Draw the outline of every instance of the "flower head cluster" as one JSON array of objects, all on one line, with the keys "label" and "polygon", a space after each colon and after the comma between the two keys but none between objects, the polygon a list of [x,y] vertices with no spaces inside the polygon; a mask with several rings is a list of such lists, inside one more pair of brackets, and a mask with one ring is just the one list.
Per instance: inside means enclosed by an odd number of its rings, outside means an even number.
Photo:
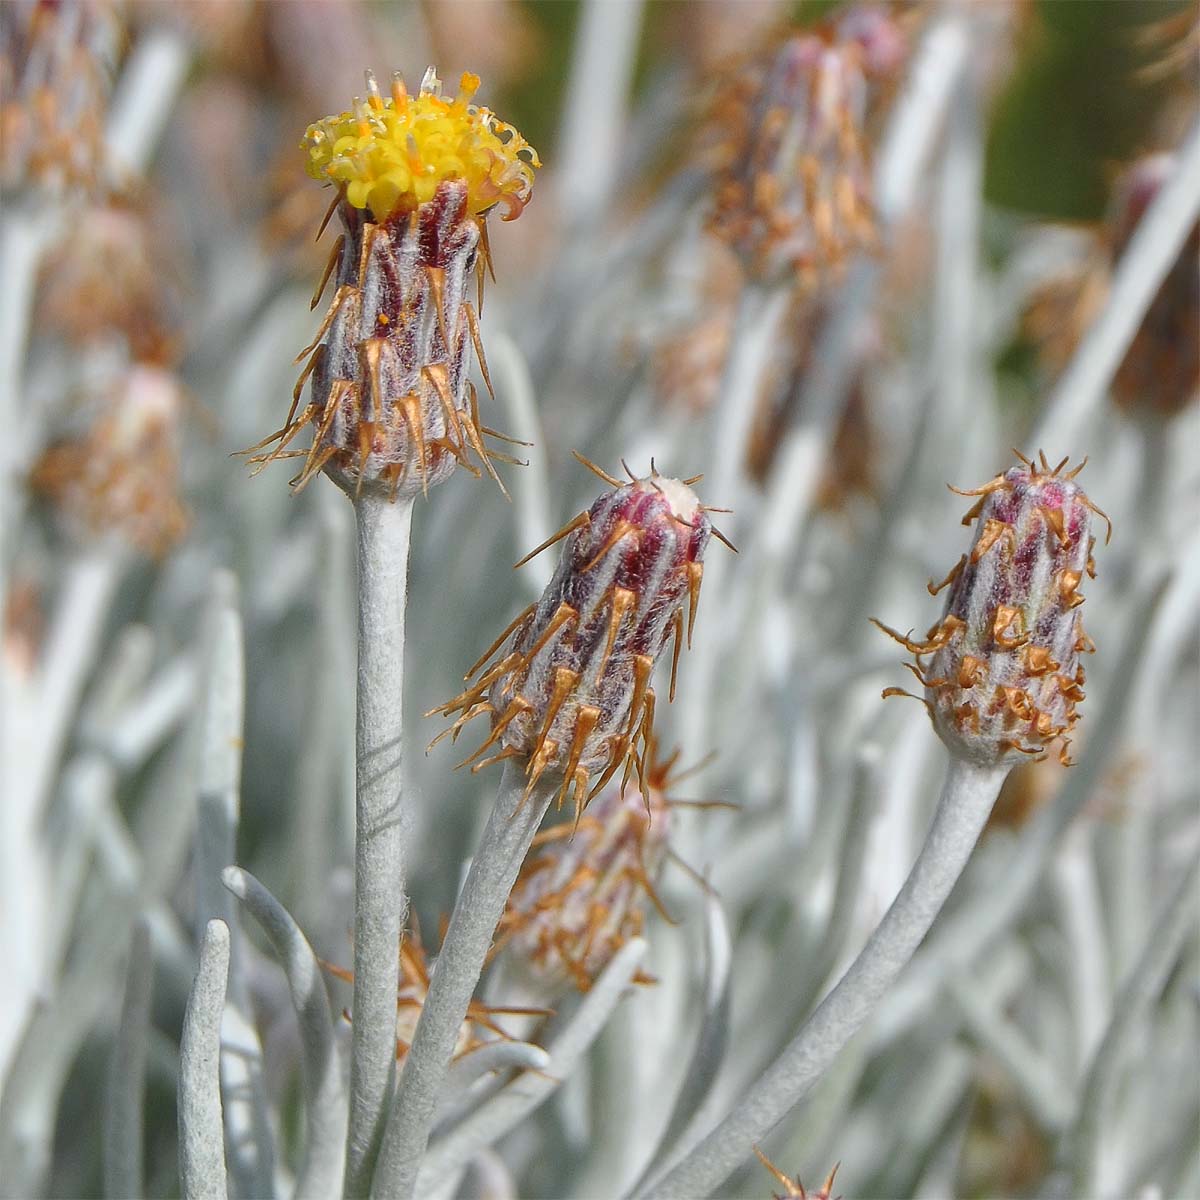
[{"label": "flower head cluster", "polygon": [[[485,273],[491,267],[484,215],[503,201],[516,217],[530,195],[533,162],[519,156],[518,134],[500,142],[494,117],[466,102],[478,81],[464,76],[464,94],[452,102],[444,101],[431,71],[417,99],[409,99],[397,77],[392,100],[384,103],[368,74],[368,98],[359,116],[331,118],[309,130],[310,173],[339,183],[334,205],[344,229],[333,248],[313,302],[314,308],[332,278],[337,288],[315,338],[297,358],[305,361],[285,425],[251,450],[277,444],[250,460],[264,465],[280,457],[303,457],[304,464],[294,483],[301,488],[322,469],[355,494],[365,487],[393,498],[412,495],[446,479],[459,464],[478,476],[472,454],[499,484],[491,460],[515,461],[484,444],[484,435],[497,436],[480,423],[476,391],[469,378],[470,350],[473,346],[485,383],[491,388],[479,333],[478,310],[469,298],[473,276],[480,307]],[[308,450],[287,450],[294,438],[311,424],[314,436]],[[404,189],[393,156],[408,155]],[[304,387],[311,380],[309,403],[300,409]]]},{"label": "flower head cluster", "polygon": [[653,883],[666,854],[671,828],[671,808],[682,803],[669,796],[677,753],[662,762],[653,761],[645,775],[645,791],[631,782],[620,788],[611,782],[576,823],[561,823],[538,834],[512,892],[499,927],[499,942],[540,981],[551,988],[569,984],[584,992],[626,941],[643,933],[647,900],[670,921]]},{"label": "flower head cluster", "polygon": [[[1066,460],[1051,469],[1043,454],[1039,465],[1027,459],[970,494],[979,498],[963,522],[978,521],[973,545],[941,584],[930,586],[931,595],[949,586],[945,612],[922,642],[879,625],[915,655],[917,666],[910,668],[925,687],[925,702],[936,730],[953,754],[984,764],[1011,762],[1023,756],[1041,757],[1051,743],[1059,742],[1061,760],[1066,764],[1070,735],[1078,719],[1076,704],[1083,699],[1084,669],[1079,657],[1094,647],[1082,628],[1080,584],[1085,575],[1094,578],[1090,518],[1097,510],[1074,480],[1081,467],[1064,474]],[[908,694],[891,687],[883,694]]]},{"label": "flower head cluster", "polygon": [[624,763],[626,779],[636,765],[643,793],[655,705],[651,673],[670,640],[674,639],[671,693],[685,632],[684,602],[688,601],[687,634],[689,640],[701,583],[704,553],[713,527],[688,482],[664,477],[654,472],[627,484],[605,475],[612,488],[533,554],[566,537],[560,564],[540,600],[521,613],[466,676],[476,682],[435,712],[460,715],[448,732],[456,735],[469,720],[486,714],[491,718],[491,734],[469,760],[476,769],[502,759],[525,759],[530,790],[546,771],[561,774],[560,806],[573,787],[576,813],[586,805],[592,774],[601,775],[590,794],[595,796]]},{"label": "flower head cluster", "polygon": [[115,534],[147,554],[162,555],[180,538],[188,525],[187,513],[178,497],[179,439],[185,396],[174,374],[154,366],[138,365],[127,369],[104,397],[94,421],[82,435],[50,444],[31,471],[31,488],[53,500],[66,522],[85,538]]},{"label": "flower head cluster", "polygon": [[417,95],[410,96],[399,73],[393,76],[390,98],[383,98],[373,75],[368,72],[366,100],[357,99],[352,110],[316,122],[307,129],[303,146],[309,153],[307,169],[312,178],[343,184],[347,202],[357,209],[369,209],[375,221],[383,221],[432,201],[441,183],[451,180],[465,183],[467,215],[477,216],[500,204],[506,207],[505,219],[516,218],[530,197],[534,170],[541,165],[536,152],[513,127],[497,119],[489,110],[470,103],[481,82],[477,75],[463,73],[458,96],[450,101],[442,96],[440,81],[432,67],[426,72]]},{"label": "flower head cluster", "polygon": [[833,23],[789,37],[768,56],[742,69],[719,95],[713,118],[719,131],[716,185],[710,228],[737,251],[751,277],[773,279],[792,273],[813,284],[829,269],[839,267],[848,254],[874,245],[870,172],[864,131],[874,88],[892,75],[905,53],[904,37],[887,11],[873,6],[850,11]]}]

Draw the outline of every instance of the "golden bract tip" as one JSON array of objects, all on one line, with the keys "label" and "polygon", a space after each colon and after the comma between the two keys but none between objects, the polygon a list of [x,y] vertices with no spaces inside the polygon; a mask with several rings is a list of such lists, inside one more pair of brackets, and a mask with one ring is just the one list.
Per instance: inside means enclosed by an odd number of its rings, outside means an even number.
[{"label": "golden bract tip", "polygon": [[417,95],[410,96],[399,73],[394,74],[389,98],[383,98],[372,72],[366,72],[367,99],[356,98],[351,110],[319,121],[308,127],[302,147],[310,154],[307,169],[310,176],[342,185],[349,205],[370,210],[377,222],[410,211],[432,199],[440,183],[454,179],[466,182],[469,214],[482,215],[500,203],[505,206],[504,220],[518,216],[531,196],[534,172],[541,164],[537,154],[516,129],[470,101],[480,84],[479,76],[463,73],[456,98],[446,100],[441,93],[441,83],[432,67],[427,70]]}]

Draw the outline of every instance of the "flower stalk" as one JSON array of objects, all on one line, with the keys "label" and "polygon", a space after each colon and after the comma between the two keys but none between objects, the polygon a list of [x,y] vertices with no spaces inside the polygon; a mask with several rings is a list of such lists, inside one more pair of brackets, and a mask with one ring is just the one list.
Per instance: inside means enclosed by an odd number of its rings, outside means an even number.
[{"label": "flower stalk", "polygon": [[399,977],[398,947],[407,907],[403,846],[411,817],[404,806],[402,788],[402,712],[406,597],[412,498],[391,501],[370,491],[356,500],[359,594],[356,741],[356,806],[353,1024],[351,1031],[350,1111],[345,1185],[347,1196],[366,1196],[382,1134],[395,1071],[395,1008]]},{"label": "flower stalk", "polygon": [[853,964],[767,1071],[747,1091],[729,1115],[699,1145],[640,1196],[660,1198],[704,1196],[719,1186],[750,1154],[752,1145],[761,1140],[805,1095],[867,1018],[916,951],[957,881],[986,822],[1008,770],[1007,766],[983,765],[952,757],[935,816],[919,855],[901,891]]}]

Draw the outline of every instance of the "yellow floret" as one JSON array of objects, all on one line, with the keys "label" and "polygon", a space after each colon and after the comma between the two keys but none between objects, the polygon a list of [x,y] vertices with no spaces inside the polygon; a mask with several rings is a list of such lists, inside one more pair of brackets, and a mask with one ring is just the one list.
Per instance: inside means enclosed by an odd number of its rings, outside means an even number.
[{"label": "yellow floret", "polygon": [[459,95],[451,101],[441,97],[441,84],[432,68],[425,75],[418,96],[410,97],[399,74],[394,75],[391,98],[383,99],[372,74],[367,72],[367,100],[356,99],[353,111],[326,118],[308,127],[302,147],[309,155],[307,170],[311,177],[345,185],[346,200],[353,206],[370,210],[377,222],[431,200],[439,184],[447,180],[465,181],[470,214],[483,214],[499,203],[505,206],[504,220],[518,216],[531,194],[534,170],[542,165],[535,151],[513,127],[497,119],[489,110],[469,103],[480,82],[475,74],[462,74]]}]

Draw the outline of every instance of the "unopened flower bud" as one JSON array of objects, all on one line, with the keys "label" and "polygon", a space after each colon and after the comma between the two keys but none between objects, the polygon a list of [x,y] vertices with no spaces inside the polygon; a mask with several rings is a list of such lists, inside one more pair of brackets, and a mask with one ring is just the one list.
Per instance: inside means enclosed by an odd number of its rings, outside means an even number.
[{"label": "unopened flower bud", "polygon": [[5,189],[39,185],[54,193],[65,190],[102,191],[110,175],[104,132],[110,91],[126,32],[119,17],[120,5],[100,2],[0,4],[0,187]]},{"label": "unopened flower bud", "polygon": [[710,229],[737,250],[750,276],[770,281],[792,272],[810,284],[828,270],[840,267],[849,254],[873,246],[875,238],[865,128],[878,84],[894,72],[905,51],[903,34],[885,9],[853,9],[843,18],[788,38],[766,59],[746,67],[717,99],[716,122],[723,131]]},{"label": "unopened flower bud", "polygon": [[[279,443],[252,461],[264,464],[286,454],[305,458],[295,484],[301,488],[321,469],[355,492],[367,487],[391,497],[414,494],[446,479],[460,463],[478,476],[471,455],[499,482],[490,460],[510,458],[485,446],[474,385],[468,380],[472,346],[490,390],[478,324],[484,277],[490,266],[485,220],[492,208],[503,206],[505,220],[517,217],[530,197],[537,156],[514,129],[470,102],[480,80],[464,73],[457,99],[443,99],[440,82],[430,68],[416,97],[410,96],[398,74],[386,100],[368,72],[366,101],[357,100],[353,110],[311,125],[306,136],[310,175],[338,185],[334,205],[343,226],[313,300],[314,308],[331,279],[336,291],[314,340],[297,358],[305,361],[285,426],[252,449]],[[308,451],[284,451],[296,435],[310,423],[315,433]],[[309,403],[299,409],[305,383],[311,379]],[[470,301],[474,275],[478,300]]]},{"label": "unopened flower bud", "polygon": [[[940,584],[930,584],[931,595],[949,586],[945,613],[921,642],[879,625],[917,657],[912,669],[925,688],[925,701],[936,731],[952,753],[983,765],[1014,761],[1023,756],[1041,757],[1050,743],[1059,742],[1061,760],[1068,765],[1067,748],[1078,717],[1075,705],[1083,699],[1084,669],[1079,656],[1094,649],[1082,626],[1080,584],[1085,575],[1094,578],[1090,514],[1101,515],[1074,480],[1082,466],[1063,474],[1067,459],[1051,469],[1043,455],[1038,466],[1028,459],[974,491],[959,493],[979,497],[963,523],[978,522],[972,547]],[[884,695],[909,693],[889,687]]]},{"label": "unopened flower bud", "polygon": [[185,394],[174,374],[153,366],[136,365],[123,372],[101,399],[90,426],[81,435],[62,438],[49,445],[30,473],[32,490],[52,499],[65,523],[82,538],[114,536],[151,555],[162,555],[183,535],[189,520],[178,495],[179,445]]},{"label": "unopened flower bud", "polygon": [[559,824],[539,833],[512,892],[499,927],[498,946],[503,945],[541,984],[552,989],[569,983],[584,992],[626,941],[643,933],[647,899],[669,920],[653,884],[665,854],[671,825],[667,775],[674,759],[649,767],[645,794],[631,782],[623,788],[610,783],[576,824]]},{"label": "unopened flower bud", "polygon": [[[628,484],[604,475],[613,488],[533,553],[567,537],[558,568],[540,600],[520,614],[465,678],[477,681],[436,712],[461,715],[448,732],[455,734],[476,715],[490,715],[492,732],[468,762],[477,760],[474,770],[501,759],[525,759],[530,789],[546,771],[561,772],[560,806],[573,786],[577,814],[587,801],[590,776],[600,773],[593,796],[624,762],[627,776],[635,765],[644,784],[646,747],[652,735],[655,699],[650,676],[669,640],[674,639],[671,696],[681,646],[690,636],[701,584],[703,556],[713,527],[688,482],[653,473]],[[497,651],[498,660],[483,669]]]}]

